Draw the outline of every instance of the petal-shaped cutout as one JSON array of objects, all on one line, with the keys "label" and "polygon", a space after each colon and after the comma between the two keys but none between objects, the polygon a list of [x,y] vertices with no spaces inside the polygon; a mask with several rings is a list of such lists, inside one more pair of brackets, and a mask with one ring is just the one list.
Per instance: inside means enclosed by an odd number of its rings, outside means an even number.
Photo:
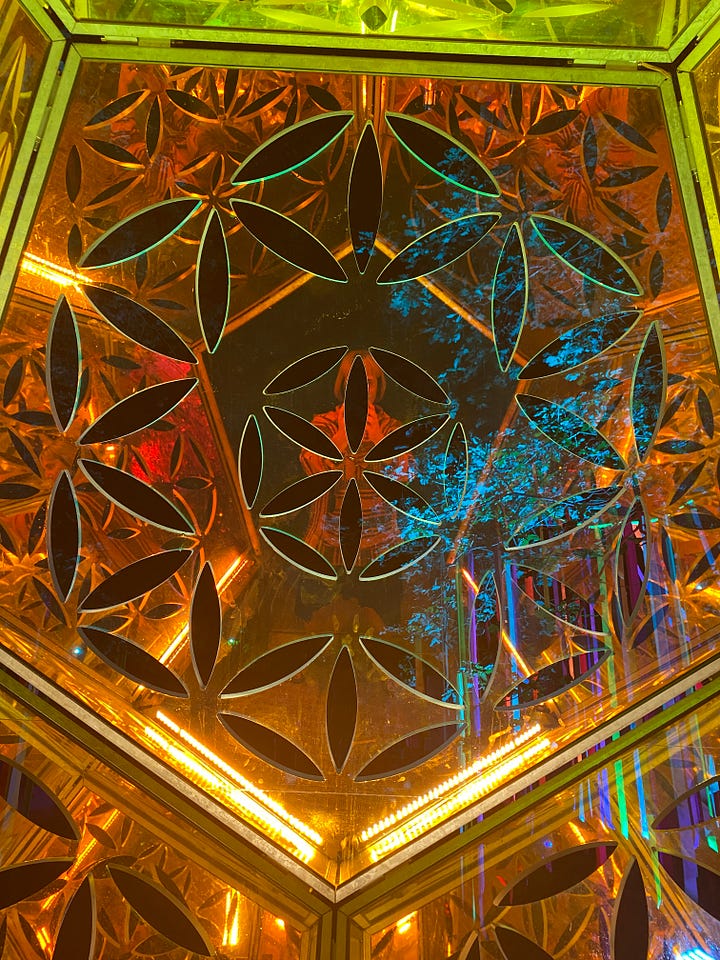
[{"label": "petal-shaped cutout", "polygon": [[195,356],[180,337],[158,316],[135,301],[114,291],[96,286],[84,285],[83,290],[87,298],[110,325],[136,343],[160,354],[180,361],[193,364],[197,362]]},{"label": "petal-shaped cutout", "polygon": [[264,394],[269,395],[291,391],[310,384],[336,366],[348,350],[346,346],[340,346],[323,349],[300,359],[292,363],[277,375],[264,389]]},{"label": "petal-shaped cutout", "polygon": [[605,244],[581,228],[549,215],[532,214],[529,219],[534,229],[543,242],[553,253],[574,270],[592,282],[619,293],[635,296],[643,294],[642,286],[634,274],[621,258]]},{"label": "petal-shaped cutout", "polygon": [[578,594],[566,584],[548,574],[528,566],[516,566],[514,574],[518,588],[526,596],[556,619],[584,632],[602,634],[605,629],[599,608]]},{"label": "petal-shaped cutout", "polygon": [[548,439],[577,456],[594,464],[616,470],[623,470],[626,466],[620,455],[607,439],[585,420],[575,414],[566,407],[545,399],[527,394],[516,395],[516,401],[525,415]]},{"label": "petal-shaped cutout", "polygon": [[616,842],[596,841],[586,843],[545,859],[538,865],[528,869],[508,888],[503,889],[494,902],[503,907],[532,903],[568,890],[588,877],[612,856],[617,846]]},{"label": "petal-shaped cutout", "polygon": [[93,460],[79,459],[78,464],[92,484],[118,506],[160,528],[179,533],[194,534],[194,529],[186,517],[170,501],[147,484],[128,473]]},{"label": "petal-shaped cutout", "polygon": [[197,119],[204,120],[216,120],[217,116],[210,104],[202,100],[183,90],[167,89],[165,93],[169,100],[180,110]]},{"label": "petal-shaped cutout", "polygon": [[298,538],[280,529],[264,526],[259,528],[261,534],[268,543],[281,557],[300,569],[306,572],[328,580],[337,580],[337,574],[332,566],[317,550]]},{"label": "petal-shaped cutout", "polygon": [[250,183],[279,176],[293,170],[311,160],[336,140],[346,129],[353,119],[353,114],[349,112],[338,112],[314,117],[292,125],[266,141],[248,156],[233,176],[233,183]]},{"label": "petal-shaped cutout", "polygon": [[343,647],[335,661],[328,688],[326,707],[326,728],[329,747],[336,773],[342,772],[351,748],[355,732],[357,716],[357,691],[355,675],[351,657],[347,647]]},{"label": "petal-shaped cutout", "polygon": [[458,422],[453,427],[445,452],[443,464],[443,485],[445,502],[455,512],[459,510],[466,493],[469,476],[469,452],[466,433],[462,424]]},{"label": "petal-shaped cutout", "polygon": [[93,652],[106,664],[133,681],[152,690],[175,697],[187,698],[188,693],[183,684],[175,674],[141,647],[129,639],[92,626],[78,627],[79,633]]},{"label": "petal-shaped cutout", "polygon": [[673,880],[687,896],[711,916],[720,922],[720,874],[707,869],[695,861],[688,858],[680,857],[658,850],[658,859],[660,864]]},{"label": "petal-shaped cutout", "polygon": [[643,314],[642,310],[630,310],[600,316],[564,332],[534,356],[518,374],[519,379],[534,379],[568,371],[602,354],[609,349],[631,330]]},{"label": "petal-shaped cutout", "polygon": [[654,441],[661,424],[668,377],[664,344],[658,323],[654,321],[649,328],[636,360],[632,383],[631,400],[631,411],[635,442],[641,462],[645,460]]},{"label": "petal-shaped cutout", "polygon": [[646,893],[640,868],[637,861],[633,856],[622,879],[616,900],[613,914],[611,938],[612,946],[612,960],[646,960],[648,955],[649,937],[649,920]]},{"label": "petal-shaped cutout", "polygon": [[283,515],[297,510],[307,506],[326,494],[334,487],[343,475],[342,471],[327,471],[306,477],[288,486],[270,500],[260,512],[260,517],[273,517]]},{"label": "petal-shaped cutout", "polygon": [[574,121],[581,113],[581,109],[563,109],[547,114],[543,117],[532,124],[528,131],[528,135],[545,135],[556,132],[564,128]]},{"label": "petal-shaped cutout", "polygon": [[406,484],[381,474],[366,470],[363,474],[364,478],[377,493],[383,499],[402,513],[424,522],[436,524],[440,523],[440,519],[427,501],[419,494]]},{"label": "petal-shaped cutout", "polygon": [[63,915],[58,931],[51,960],[92,960],[95,955],[96,926],[94,881],[92,876],[88,874],[75,892]]},{"label": "petal-shaped cutout", "polygon": [[391,678],[420,697],[446,705],[461,708],[459,694],[449,681],[425,660],[410,652],[385,641],[363,636],[360,641],[368,656]]},{"label": "petal-shaped cutout", "polygon": [[167,200],[146,208],[126,218],[94,241],[77,264],[85,269],[102,267],[121,263],[139,256],[153,248],[176,233],[200,207],[201,200],[180,198]]},{"label": "petal-shaped cutout", "polygon": [[143,920],[173,943],[185,950],[205,956],[212,956],[214,952],[206,933],[186,904],[181,901],[153,881],[133,870],[117,863],[109,863],[107,869],[118,889],[133,909]]},{"label": "petal-shaped cutout", "polygon": [[9,500],[22,500],[33,496],[39,493],[38,487],[32,485],[7,481],[0,481],[0,499]]},{"label": "petal-shaped cutout", "polygon": [[42,860],[27,862],[0,869],[0,909],[4,909],[40,892],[47,886],[54,881],[72,865],[74,858],[51,858]]},{"label": "petal-shaped cutout", "polygon": [[491,300],[491,314],[494,343],[500,367],[504,371],[508,371],[519,342],[527,310],[529,286],[528,281],[528,267],[526,249],[519,225],[516,221],[509,229],[498,260],[493,280]]},{"label": "petal-shaped cutout", "polygon": [[80,604],[80,610],[85,611],[103,610],[124,604],[151,591],[175,574],[191,556],[192,549],[170,550],[154,554],[129,564],[107,578],[94,589]]},{"label": "petal-shaped cutout", "polygon": [[714,776],[693,787],[674,800],[659,813],[652,825],[652,830],[674,830],[700,826],[720,818],[720,776]]},{"label": "petal-shaped cutout", "polygon": [[138,391],[117,403],[93,422],[81,436],[79,442],[85,444],[115,440],[149,426],[169,413],[193,390],[198,381],[192,377],[165,382]]},{"label": "petal-shaped cutout", "polygon": [[315,781],[325,780],[322,773],[315,763],[298,747],[280,734],[246,717],[237,714],[221,713],[218,717],[227,730],[243,747],[269,764],[294,776]]},{"label": "petal-shaped cutout", "polygon": [[154,158],[154,156],[161,139],[164,125],[159,96],[156,95],[148,112],[145,130],[146,149],[150,158]]},{"label": "petal-shaped cutout", "polygon": [[507,544],[507,549],[519,549],[540,543],[551,543],[573,534],[597,521],[612,505],[617,503],[625,488],[616,484],[605,488],[595,488],[565,497],[522,522],[520,526],[516,528]]},{"label": "petal-shaped cutout", "polygon": [[369,581],[382,579],[402,572],[428,555],[441,541],[440,537],[435,538],[427,536],[410,539],[394,546],[382,554],[363,569],[358,578],[362,581]]},{"label": "petal-shaped cutout", "polygon": [[278,430],[294,443],[319,455],[331,461],[340,461],[344,458],[331,439],[316,426],[303,418],[287,410],[271,406],[264,406],[264,412],[268,418]]},{"label": "petal-shaped cutout", "polygon": [[93,139],[86,139],[85,142],[87,146],[97,154],[118,165],[131,169],[137,169],[143,166],[141,163],[134,154],[117,144],[112,142]]},{"label": "petal-shaped cutout", "polygon": [[577,653],[570,657],[554,662],[524,679],[496,703],[495,709],[499,711],[511,711],[525,709],[554,698],[580,684],[595,673],[608,658],[612,652],[610,648],[599,644],[582,653]]},{"label": "petal-shaped cutout", "polygon": [[196,305],[204,341],[209,352],[213,353],[219,344],[223,334],[228,317],[230,298],[230,265],[227,244],[221,220],[217,210],[212,209],[208,217],[199,246],[196,271],[195,290]]},{"label": "petal-shaped cutout", "polygon": [[480,949],[478,933],[476,930],[471,930],[462,940],[459,949],[450,956],[447,960],[482,960]]},{"label": "petal-shaped cutout", "polygon": [[433,172],[452,183],[471,191],[493,197],[499,196],[500,190],[493,176],[483,163],[460,143],[435,127],[414,118],[395,113],[387,112],[385,116],[388,124],[393,132],[408,151]]},{"label": "petal-shaped cutout", "polygon": [[441,751],[456,739],[464,729],[464,725],[457,723],[446,723],[424,729],[398,740],[375,756],[360,772],[354,779],[358,782],[374,780],[392,776],[413,768],[427,761]]},{"label": "petal-shaped cutout", "polygon": [[362,537],[363,523],[363,513],[361,499],[355,478],[351,478],[344,495],[341,507],[339,521],[339,537],[341,553],[346,572],[350,573],[354,567],[358,554]]},{"label": "petal-shaped cutout", "polygon": [[244,501],[249,510],[253,507],[260,487],[263,471],[263,451],[262,438],[256,417],[252,413],[247,419],[240,442],[238,461],[238,470],[241,489]]},{"label": "petal-shaped cutout", "polygon": [[95,113],[92,117],[85,125],[85,129],[106,124],[113,120],[121,119],[134,110],[149,94],[149,90],[140,90],[122,96],[108,103]]},{"label": "petal-shaped cutout", "polygon": [[66,164],[66,190],[70,203],[74,203],[80,191],[82,180],[82,162],[77,148],[74,144],[69,152]]},{"label": "petal-shaped cutout", "polygon": [[446,266],[468,253],[489,231],[499,220],[499,214],[472,214],[440,225],[412,242],[404,248],[386,265],[377,278],[377,284],[388,284],[408,281],[429,274]]},{"label": "petal-shaped cutout", "polygon": [[302,639],[282,646],[262,655],[240,671],[229,683],[222,692],[222,698],[251,693],[255,693],[268,689],[293,677],[308,666],[327,649],[333,638],[329,635],[321,635]]},{"label": "petal-shaped cutout", "polygon": [[368,412],[368,382],[363,357],[358,354],[353,361],[345,388],[345,400],[343,410],[345,428],[349,446],[353,454],[360,448],[365,431]]},{"label": "petal-shaped cutout", "polygon": [[57,478],[51,495],[48,512],[47,531],[48,563],[54,587],[63,600],[67,600],[74,583],[79,559],[81,534],[79,510],[73,484],[68,471],[63,471]]},{"label": "petal-shaped cutout", "polygon": [[647,591],[650,569],[648,560],[651,548],[649,541],[652,533],[651,521],[642,501],[637,497],[629,508],[617,542],[615,553],[615,587],[622,619],[626,628],[630,624],[641,607]]},{"label": "petal-shaped cutout", "polygon": [[278,256],[297,268],[326,279],[338,282],[347,282],[347,275],[342,267],[325,245],[318,240],[302,227],[283,215],[255,202],[244,200],[232,199],[230,205],[238,218],[257,241],[266,246]]},{"label": "petal-shaped cutout", "polygon": [[515,930],[503,925],[494,924],[493,931],[505,960],[552,960],[551,956],[537,944]]},{"label": "petal-shaped cutout", "polygon": [[211,565],[206,561],[198,576],[193,593],[190,612],[190,643],[193,666],[201,687],[205,687],[209,681],[219,653],[222,631],[222,614],[220,601]]},{"label": "petal-shaped cutout", "polygon": [[365,458],[367,462],[378,462],[406,454],[427,441],[446,425],[449,419],[448,414],[437,414],[415,420],[401,426],[393,431],[373,446]]},{"label": "petal-shaped cutout", "polygon": [[383,195],[383,176],[382,163],[376,136],[372,122],[368,120],[359,141],[353,159],[349,183],[347,207],[350,233],[356,264],[361,274],[365,272],[373,249],[382,211]]},{"label": "petal-shaped cutout", "polygon": [[59,801],[36,777],[8,758],[3,756],[0,759],[0,796],[21,815],[40,828],[67,840],[74,841],[79,839],[79,832],[69,813]]},{"label": "petal-shaped cutout", "polygon": [[70,425],[74,417],[79,400],[81,355],[79,333],[73,309],[64,295],[58,300],[51,320],[47,340],[46,384],[52,412],[58,428],[64,432]]},{"label": "petal-shaped cutout", "polygon": [[386,375],[390,377],[401,386],[420,397],[432,402],[445,404],[449,403],[449,397],[437,381],[420,366],[402,356],[387,350],[371,346],[370,352],[374,359]]}]

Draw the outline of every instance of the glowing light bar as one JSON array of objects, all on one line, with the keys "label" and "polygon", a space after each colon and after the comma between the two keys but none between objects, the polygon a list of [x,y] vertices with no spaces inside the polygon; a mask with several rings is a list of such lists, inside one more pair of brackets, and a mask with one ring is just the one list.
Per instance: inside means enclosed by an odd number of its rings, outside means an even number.
[{"label": "glowing light bar", "polygon": [[315,854],[315,849],[307,840],[272,813],[265,809],[243,789],[238,788],[226,778],[217,774],[204,763],[151,727],[147,725],[144,730],[146,736],[181,767],[185,773],[217,795],[221,795],[225,801],[239,810],[251,820],[261,825],[264,830],[272,836],[280,837],[291,846],[293,854],[304,862],[308,862]]},{"label": "glowing light bar", "polygon": [[492,752],[480,758],[464,770],[434,788],[362,832],[360,837],[363,842],[371,839],[431,803],[440,799],[445,795],[510,754],[540,732],[540,724],[535,724]]},{"label": "glowing light bar", "polygon": [[416,912],[413,912],[397,921],[396,928],[396,932],[401,935],[407,933],[411,928],[413,922],[416,916]]},{"label": "glowing light bar", "polygon": [[80,285],[92,282],[89,278],[78,272],[58,265],[31,254],[25,254],[22,261],[22,269],[26,272],[40,277],[62,287],[71,286],[80,290]]},{"label": "glowing light bar", "polygon": [[[517,754],[509,757],[481,775],[474,778],[456,793],[439,803],[433,805],[384,837],[370,849],[370,857],[375,862],[393,850],[403,846],[467,805],[492,790],[511,775],[549,749],[553,745],[546,736],[527,746]],[[441,791],[444,784],[436,790]]]},{"label": "glowing light bar", "polygon": [[[161,663],[168,665],[178,653],[182,645],[186,640],[189,634],[189,629],[186,625],[171,642],[164,652],[158,658]],[[237,573],[247,565],[249,560],[242,556],[238,556],[230,565],[217,584],[218,593],[221,593],[233,577]]]},{"label": "glowing light bar", "polygon": [[186,730],[177,725],[161,711],[156,711],[156,718],[207,760],[219,771],[241,788],[254,796],[275,813],[307,838],[318,845],[322,845],[323,839],[321,835],[304,823],[290,814],[283,806],[275,801],[263,791],[244,777]]},{"label": "glowing light bar", "polygon": [[713,958],[703,950],[699,948],[695,948],[688,951],[680,952],[674,951],[677,960],[713,960]]}]

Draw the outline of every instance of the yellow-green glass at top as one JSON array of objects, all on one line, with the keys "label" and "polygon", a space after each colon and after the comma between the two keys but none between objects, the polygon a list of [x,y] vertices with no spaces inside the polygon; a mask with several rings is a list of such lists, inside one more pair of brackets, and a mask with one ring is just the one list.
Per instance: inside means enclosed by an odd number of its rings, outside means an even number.
[{"label": "yellow-green glass at top", "polygon": [[105,0],[65,0],[77,18],[126,23],[225,28],[263,31],[289,31],[313,34],[395,35],[399,41],[410,39],[464,40],[477,42],[538,43],[561,46],[566,44],[613,45],[620,47],[666,47],[704,8],[705,0],[665,0],[641,5],[633,0],[343,0],[296,2],[289,0]]},{"label": "yellow-green glass at top", "polygon": [[49,45],[48,41],[15,0],[4,0],[0,5],[0,199],[4,193],[7,180],[25,127],[32,103],[32,95],[37,86]]}]

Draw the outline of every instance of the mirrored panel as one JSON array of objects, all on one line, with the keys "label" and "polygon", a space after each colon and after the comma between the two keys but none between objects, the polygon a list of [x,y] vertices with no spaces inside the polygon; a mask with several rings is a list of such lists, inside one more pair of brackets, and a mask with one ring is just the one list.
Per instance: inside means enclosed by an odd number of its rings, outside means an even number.
[{"label": "mirrored panel", "polygon": [[[3,815],[0,926],[4,955],[9,958],[46,957],[88,960],[99,957],[115,960],[131,957],[215,957],[231,960],[292,960],[307,955],[298,921],[264,908],[252,891],[235,878],[232,887],[207,869],[210,852],[201,864],[187,855],[182,834],[184,827],[108,769],[3,695],[0,705],[0,800]],[[47,744],[61,755],[62,766],[48,756]],[[151,825],[162,823],[160,836]]]},{"label": "mirrored panel", "polygon": [[1,356],[4,419],[0,495],[3,643],[333,884],[424,838],[428,831],[715,654],[718,541],[715,371],[659,95],[656,87],[579,87],[568,73],[545,84],[417,79],[84,62],[5,319]]},{"label": "mirrored panel", "polygon": [[720,944],[718,825],[718,706],[709,703],[689,718],[660,733],[573,787],[531,809],[463,854],[444,873],[455,877],[451,887],[418,903],[398,905],[399,916],[372,935],[371,955],[382,960],[427,960],[489,956],[504,960],[532,957],[635,958],[657,957],[702,960],[716,955]]}]

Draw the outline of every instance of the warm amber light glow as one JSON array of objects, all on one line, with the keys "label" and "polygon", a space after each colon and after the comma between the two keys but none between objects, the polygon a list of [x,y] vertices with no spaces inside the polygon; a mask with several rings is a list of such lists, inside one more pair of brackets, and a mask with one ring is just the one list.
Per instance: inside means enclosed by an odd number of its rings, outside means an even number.
[{"label": "warm amber light glow", "polygon": [[282,930],[285,930],[286,925],[284,919],[280,918],[275,918],[275,922],[276,926]]},{"label": "warm amber light glow", "polygon": [[[548,750],[553,745],[547,737],[534,741],[513,755],[511,751],[516,749],[540,731],[539,725],[535,725],[514,739],[503,748],[479,760],[456,777],[451,778],[411,804],[361,834],[361,839],[368,839],[405,817],[414,808],[429,804],[425,810],[416,814],[399,828],[387,834],[370,849],[370,856],[373,861],[402,846],[496,787],[507,778]],[[449,794],[462,780],[469,781],[458,791],[438,802],[443,794]],[[491,768],[479,774],[486,766]]]},{"label": "warm amber light glow", "polygon": [[89,278],[78,272],[58,265],[29,253],[24,255],[21,265],[22,270],[63,287],[71,286],[77,289],[83,284],[92,282]]},{"label": "warm amber light glow", "polygon": [[240,909],[239,896],[237,892],[232,890],[227,890],[226,894],[225,911],[225,922],[223,932],[223,946],[237,946],[239,943],[239,919]]},{"label": "warm amber light glow", "polygon": [[396,925],[396,932],[401,935],[407,933],[411,928],[416,916],[416,911],[400,919]]}]

